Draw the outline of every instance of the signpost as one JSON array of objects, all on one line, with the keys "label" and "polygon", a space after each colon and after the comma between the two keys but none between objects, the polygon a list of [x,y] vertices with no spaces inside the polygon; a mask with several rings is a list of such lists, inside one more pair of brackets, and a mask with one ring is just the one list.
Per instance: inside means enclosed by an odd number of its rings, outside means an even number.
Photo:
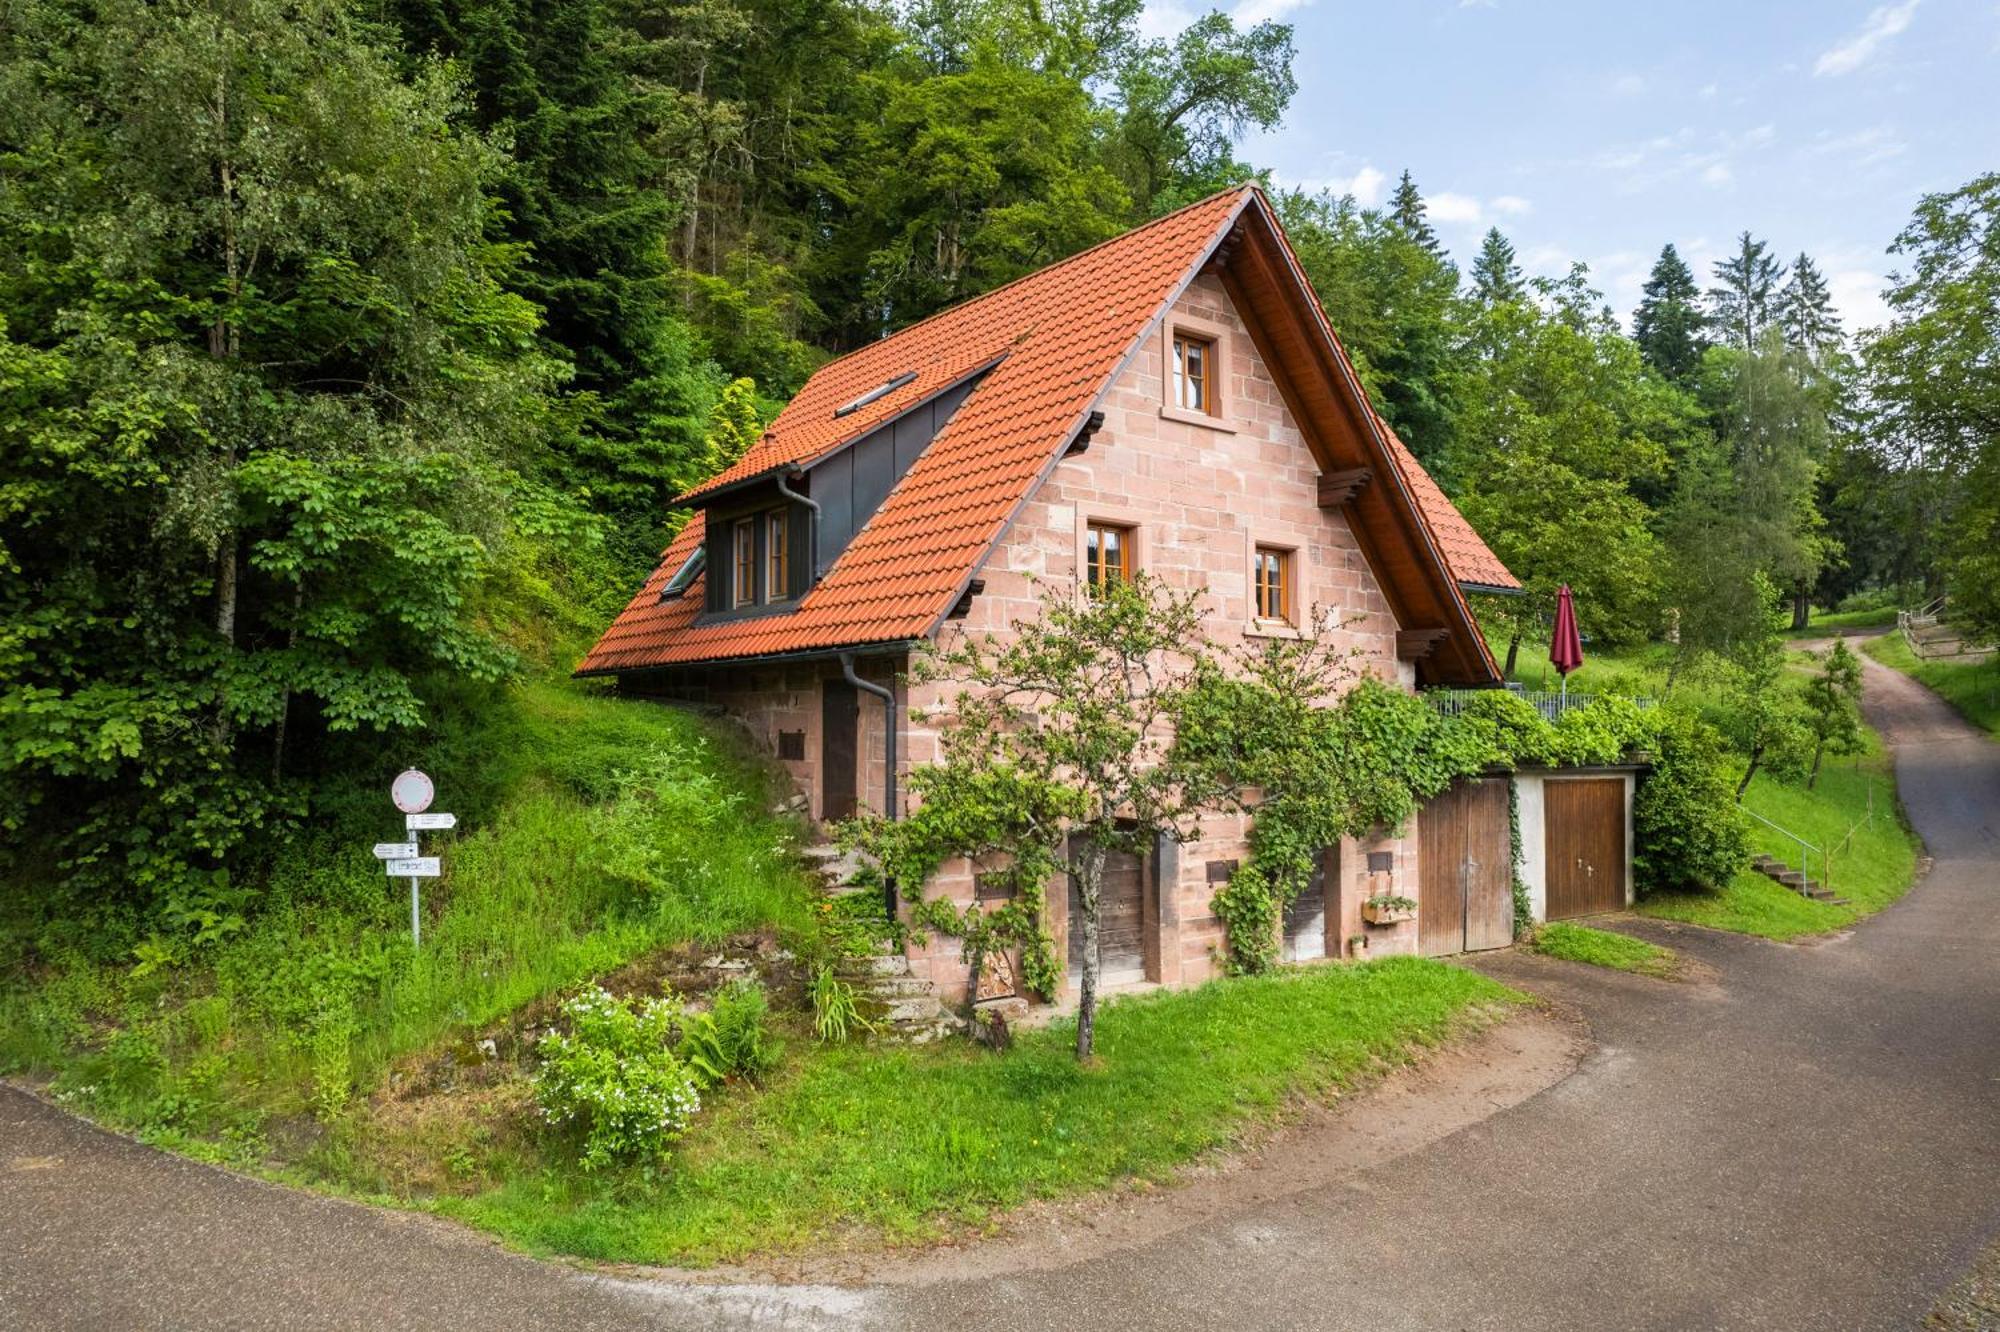
[{"label": "signpost", "polygon": [[405,814],[406,841],[377,843],[373,849],[374,856],[383,861],[387,877],[408,877],[411,897],[411,928],[413,949],[420,946],[420,879],[441,877],[441,862],[438,856],[422,856],[418,835],[419,831],[452,829],[457,822],[454,814],[443,812],[427,812],[436,794],[431,778],[419,770],[409,769],[396,776],[391,787],[392,804]]}]

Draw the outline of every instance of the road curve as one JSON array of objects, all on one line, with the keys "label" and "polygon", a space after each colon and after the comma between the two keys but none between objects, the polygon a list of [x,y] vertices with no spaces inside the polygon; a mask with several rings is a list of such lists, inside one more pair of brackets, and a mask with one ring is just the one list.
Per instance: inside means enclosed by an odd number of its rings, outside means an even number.
[{"label": "road curve", "polygon": [[1017,1274],[850,1287],[701,1286],[616,1278],[536,1263],[422,1217],[364,1208],[232,1176],[101,1133],[13,1089],[0,1088],[0,1328],[707,1328],[729,1326],[995,1329],[1078,1324],[1099,1328],[1608,1329],[1909,1329],[2000,1230],[2000,787],[2000,750],[1919,685],[1869,661],[1865,708],[1894,748],[1903,800],[1936,863],[1905,901],[1837,938],[1797,947],[1649,921],[1631,925],[1712,967],[1712,984],[1676,985],[1506,953],[1480,961],[1481,970],[1569,1005],[1587,1019],[1597,1047],[1569,1079],[1434,1144],[1139,1244],[1077,1249],[1076,1261]]}]

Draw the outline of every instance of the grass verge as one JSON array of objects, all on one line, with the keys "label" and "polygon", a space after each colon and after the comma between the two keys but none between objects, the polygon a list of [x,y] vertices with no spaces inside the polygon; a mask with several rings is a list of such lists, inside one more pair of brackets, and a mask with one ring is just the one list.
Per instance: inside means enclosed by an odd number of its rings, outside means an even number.
[{"label": "grass verge", "polygon": [[1072,1195],[1129,1180],[1153,1180],[1282,1116],[1302,1098],[1325,1099],[1521,998],[1477,973],[1418,959],[1391,959],[1368,964],[1309,968],[1112,1002],[1100,1014],[1098,1061],[1086,1068],[1073,1061],[1073,1027],[1063,1024],[1025,1033],[1001,1056],[960,1043],[921,1047],[795,1045],[789,1065],[763,1092],[733,1092],[706,1110],[666,1168],[585,1175],[540,1158],[537,1141],[523,1135],[494,1166],[494,1186],[431,1201],[431,1206],[529,1249],[613,1261],[696,1264],[847,1239],[909,1241],[939,1236],[1031,1199]]},{"label": "grass verge", "polygon": [[[1897,805],[1892,765],[1878,734],[1869,728],[1864,752],[1850,759],[1827,760],[1813,789],[1758,775],[1744,795],[1745,808],[1833,853],[1830,886],[1850,903],[1834,904],[1809,900],[1748,869],[1713,891],[1649,894],[1637,906],[1641,914],[1782,940],[1842,928],[1900,898],[1912,885],[1920,846]],[[1764,823],[1752,821],[1752,848],[1796,865],[1800,854],[1797,845]],[[1822,858],[1812,854],[1810,873],[1815,880],[1826,879]]]},{"label": "grass verge", "polygon": [[1671,980],[1678,972],[1677,956],[1673,951],[1624,934],[1563,922],[1553,922],[1536,929],[1533,940],[1534,951],[1550,957]]},{"label": "grass verge", "polygon": [[1888,634],[1865,641],[1862,650],[1879,662],[1907,674],[1940,695],[1972,723],[2000,738],[2000,654],[1979,663],[1936,661],[1918,658],[1900,634]]}]

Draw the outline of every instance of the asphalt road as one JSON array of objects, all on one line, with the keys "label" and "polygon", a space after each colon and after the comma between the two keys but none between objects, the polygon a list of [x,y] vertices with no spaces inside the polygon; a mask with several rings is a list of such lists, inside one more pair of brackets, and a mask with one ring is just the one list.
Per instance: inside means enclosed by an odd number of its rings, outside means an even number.
[{"label": "asphalt road", "polygon": [[1575,1074],[1535,1097],[1413,1153],[1159,1239],[1012,1276],[856,1287],[707,1287],[609,1278],[535,1263],[423,1218],[365,1209],[226,1175],[98,1132],[17,1092],[0,1089],[0,1328],[573,1328],[848,1327],[1358,1329],[1911,1328],[2000,1231],[2000,751],[1919,686],[1869,662],[1867,709],[1895,746],[1903,798],[1936,863],[1911,896],[1843,937],[1800,948],[1642,921],[1631,926],[1713,967],[1714,983],[1678,986],[1509,954],[1482,960],[1481,969],[1576,1007],[1598,1044]]}]

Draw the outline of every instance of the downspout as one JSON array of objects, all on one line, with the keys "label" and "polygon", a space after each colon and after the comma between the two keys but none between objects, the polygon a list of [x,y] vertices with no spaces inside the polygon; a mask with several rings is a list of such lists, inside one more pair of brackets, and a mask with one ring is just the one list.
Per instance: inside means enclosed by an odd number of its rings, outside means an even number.
[{"label": "downspout", "polygon": [[[846,682],[858,690],[875,696],[882,700],[884,711],[885,784],[883,813],[885,818],[894,821],[897,816],[897,720],[894,690],[864,680],[856,672],[852,652],[842,652],[839,657]],[[884,901],[889,919],[894,921],[897,911],[897,891],[893,881],[884,879]]]},{"label": "downspout", "polygon": [[[810,584],[816,585],[821,575],[818,558],[821,505],[809,496],[789,489],[786,476],[780,472],[775,478],[775,486],[781,496],[806,506],[809,511],[809,556]],[[793,477],[802,477],[804,472],[794,472]]]}]

